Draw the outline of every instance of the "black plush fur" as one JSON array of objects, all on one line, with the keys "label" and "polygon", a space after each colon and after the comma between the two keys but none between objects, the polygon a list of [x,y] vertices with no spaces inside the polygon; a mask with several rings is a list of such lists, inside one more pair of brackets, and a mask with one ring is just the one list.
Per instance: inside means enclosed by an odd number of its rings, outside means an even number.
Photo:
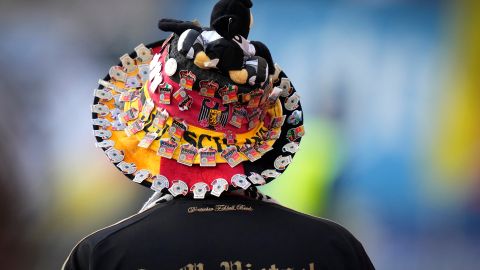
[{"label": "black plush fur", "polygon": [[[211,15],[210,27],[223,37],[223,39],[218,40],[207,46],[204,50],[207,56],[212,59],[219,59],[218,69],[225,74],[232,70],[238,70],[245,68],[243,50],[232,40],[234,36],[240,35],[247,39],[249,34],[251,18],[250,9],[253,5],[250,0],[220,0],[213,8]],[[205,30],[211,30],[207,28],[202,28],[193,22],[170,19],[162,19],[159,23],[159,28],[164,31],[173,32],[180,36],[185,30],[192,29],[200,33]],[[251,44],[255,47],[256,55],[260,61],[265,61],[268,65],[268,73],[273,74],[275,70],[273,60],[269,50],[264,44],[258,41],[251,41]],[[187,52],[189,48],[187,44],[182,51]]]},{"label": "black plush fur", "polygon": [[273,59],[269,50],[266,45],[259,41],[251,41],[251,44],[253,44],[256,50],[256,56],[263,57],[261,58],[265,59],[268,65],[269,74],[271,75],[274,74],[275,70]]},{"label": "black plush fur", "polygon": [[232,39],[236,35],[240,35],[244,37],[244,38],[248,38],[250,27],[250,9],[252,6],[252,2],[249,0],[220,0],[214,7],[211,14],[211,19],[210,24],[211,28],[216,30],[221,36],[227,39]]},{"label": "black plush fur", "polygon": [[158,26],[160,30],[167,32],[172,32],[178,34],[176,35],[180,35],[185,31],[189,29],[194,29],[198,31],[202,31],[202,28],[193,22],[187,21],[183,21],[174,19],[170,19],[164,18],[159,21]]}]

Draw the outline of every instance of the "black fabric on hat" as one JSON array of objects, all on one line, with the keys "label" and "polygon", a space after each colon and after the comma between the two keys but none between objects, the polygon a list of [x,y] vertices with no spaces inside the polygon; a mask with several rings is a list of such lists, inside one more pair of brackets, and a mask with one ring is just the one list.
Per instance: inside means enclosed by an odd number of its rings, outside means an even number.
[{"label": "black fabric on hat", "polygon": [[266,61],[268,65],[269,75],[274,74],[275,70],[275,68],[273,60],[270,52],[266,45],[259,41],[251,41],[251,44],[253,44],[255,48],[256,51],[256,55],[261,57],[266,60]]},{"label": "black fabric on hat", "polygon": [[166,19],[161,19],[158,23],[158,28],[163,31],[168,32],[173,32],[177,34],[177,35],[181,35],[184,31],[189,29],[193,29],[201,33],[202,29],[202,28],[193,22],[189,21],[185,21],[173,19],[169,19],[165,18]]},{"label": "black fabric on hat", "polygon": [[241,35],[245,38],[247,38],[249,33],[250,23],[251,18],[250,15],[250,9],[252,6],[252,2],[249,0],[220,0],[214,7],[212,11],[211,16],[210,26],[218,32],[222,36],[228,39],[232,38],[236,35]]}]

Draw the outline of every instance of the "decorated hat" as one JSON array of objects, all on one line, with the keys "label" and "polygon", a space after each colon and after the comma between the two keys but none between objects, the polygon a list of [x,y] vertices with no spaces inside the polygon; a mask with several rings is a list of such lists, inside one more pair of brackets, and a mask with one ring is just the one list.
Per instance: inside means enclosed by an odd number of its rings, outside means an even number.
[{"label": "decorated hat", "polygon": [[263,86],[237,85],[227,76],[215,70],[200,69],[177,50],[178,35],[172,34],[168,39],[148,45],[139,44],[131,53],[121,56],[119,64],[111,67],[107,75],[99,81],[98,88],[94,90],[94,101],[92,108],[94,135],[97,140],[96,146],[104,151],[109,160],[132,181],[157,191],[168,191],[174,196],[192,196],[200,200],[209,194],[219,196],[227,190],[242,189],[265,184],[278,177],[285,171],[298,149],[301,138],[304,134],[302,111],[298,94],[285,73],[277,65],[275,73]]}]

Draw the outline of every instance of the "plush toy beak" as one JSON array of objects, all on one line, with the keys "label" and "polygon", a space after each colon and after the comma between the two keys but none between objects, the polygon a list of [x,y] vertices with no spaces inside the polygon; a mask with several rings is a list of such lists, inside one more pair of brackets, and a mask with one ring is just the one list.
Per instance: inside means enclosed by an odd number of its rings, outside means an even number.
[{"label": "plush toy beak", "polygon": [[219,59],[217,58],[218,59],[213,59],[204,63],[204,66],[207,68],[216,68],[218,63],[219,63]]}]

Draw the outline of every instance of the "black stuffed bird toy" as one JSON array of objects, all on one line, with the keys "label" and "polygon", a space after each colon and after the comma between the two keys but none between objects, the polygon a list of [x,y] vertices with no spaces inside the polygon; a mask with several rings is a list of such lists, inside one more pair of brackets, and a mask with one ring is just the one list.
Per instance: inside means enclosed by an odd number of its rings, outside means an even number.
[{"label": "black stuffed bird toy", "polygon": [[174,20],[176,19],[163,19],[159,21],[159,28],[164,31],[173,32],[180,36],[178,44],[178,51],[190,59],[192,59],[199,68],[206,69],[214,68],[229,76],[231,80],[238,84],[263,85],[268,79],[269,75],[273,74],[275,70],[272,57],[268,48],[262,43],[258,41],[248,41],[248,37],[251,26],[253,22],[253,17],[250,10],[252,3],[250,0],[220,0],[214,7],[211,14],[210,27],[201,27],[197,22]]}]

